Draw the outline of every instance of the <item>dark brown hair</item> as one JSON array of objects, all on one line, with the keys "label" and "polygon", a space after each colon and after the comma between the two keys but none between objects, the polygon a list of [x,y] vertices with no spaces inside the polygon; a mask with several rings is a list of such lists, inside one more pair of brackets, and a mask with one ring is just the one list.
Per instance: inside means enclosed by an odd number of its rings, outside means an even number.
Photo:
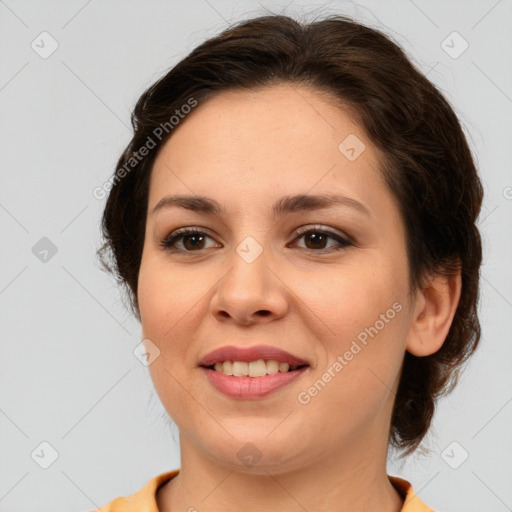
[{"label": "dark brown hair", "polygon": [[[98,252],[103,263],[126,288],[132,309],[138,319],[137,286],[144,239],[151,168],[160,148],[172,134],[173,124],[182,120],[185,105],[197,104],[214,94],[231,89],[252,89],[282,83],[307,86],[328,93],[334,104],[343,105],[353,112],[358,123],[382,155],[381,171],[398,202],[406,228],[411,291],[418,288],[430,272],[449,274],[460,269],[462,278],[461,297],[450,329],[442,348],[433,355],[418,358],[406,352],[391,422],[390,443],[408,454],[416,448],[428,430],[432,420],[436,398],[450,391],[457,380],[458,371],[475,349],[480,339],[480,326],[477,314],[479,272],[482,256],[481,240],[476,224],[482,201],[483,191],[468,144],[456,114],[441,93],[409,60],[399,46],[384,34],[339,14],[306,24],[282,15],[271,15],[240,22],[199,46],[141,95],[132,114],[133,137],[119,160],[103,215],[102,226],[105,243]],[[149,151],[141,151],[142,146],[151,147]]]}]

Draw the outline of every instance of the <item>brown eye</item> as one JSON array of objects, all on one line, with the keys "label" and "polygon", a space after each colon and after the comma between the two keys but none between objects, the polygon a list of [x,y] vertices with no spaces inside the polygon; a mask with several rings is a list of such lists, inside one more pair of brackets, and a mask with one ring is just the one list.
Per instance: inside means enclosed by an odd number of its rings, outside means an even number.
[{"label": "brown eye", "polygon": [[328,240],[329,236],[322,233],[314,232],[310,232],[304,235],[305,239],[306,245],[309,249],[324,249],[325,244]]},{"label": "brown eye", "polygon": [[[192,228],[183,228],[172,233],[158,244],[172,252],[181,252],[186,253],[199,252],[205,249],[206,239],[212,238],[202,231]],[[316,228],[311,228],[298,233],[297,239],[304,238],[306,245],[304,249],[319,253],[323,253],[341,250],[353,244],[341,236],[333,232]],[[337,243],[332,246],[326,246],[330,239]]]},{"label": "brown eye", "polygon": [[337,242],[339,246],[335,246],[333,250],[341,250],[348,246],[352,245],[349,241],[337,234],[332,232],[315,228],[303,231],[298,233],[298,238],[304,238],[306,247],[304,248],[317,252],[332,252],[329,250],[332,246],[326,248],[326,244],[330,238],[331,239]]},{"label": "brown eye", "polygon": [[195,249],[202,249],[204,244],[204,237],[200,234],[193,234],[189,235],[185,235],[181,237],[183,240],[183,244],[186,249],[194,250]]},{"label": "brown eye", "polygon": [[[205,241],[206,238],[211,238],[203,232],[199,230],[188,228],[184,228],[172,233],[159,244],[169,250],[179,252],[197,252],[204,249]],[[176,242],[181,242],[183,248],[175,247]]]}]

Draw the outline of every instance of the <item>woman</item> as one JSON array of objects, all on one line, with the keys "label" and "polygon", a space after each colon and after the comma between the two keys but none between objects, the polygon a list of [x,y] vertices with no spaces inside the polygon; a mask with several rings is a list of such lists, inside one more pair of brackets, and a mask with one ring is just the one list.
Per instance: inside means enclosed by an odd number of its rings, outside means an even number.
[{"label": "woman", "polygon": [[135,315],[140,320],[151,378],[163,405],[180,430],[181,468],[154,477],[139,492],[101,507],[101,511],[218,511],[245,510],[418,512],[432,510],[417,497],[408,481],[386,474],[386,458],[390,445],[407,455],[416,449],[430,427],[436,399],[454,386],[458,369],[476,349],[481,334],[477,314],[481,239],[475,224],[482,201],[482,187],[459,121],[444,97],[410,62],[399,47],[380,32],[338,15],[305,25],[278,15],[247,20],[204,42],[143,94],[133,113],[134,136],[119,161],[103,216],[103,261],[127,287]]}]

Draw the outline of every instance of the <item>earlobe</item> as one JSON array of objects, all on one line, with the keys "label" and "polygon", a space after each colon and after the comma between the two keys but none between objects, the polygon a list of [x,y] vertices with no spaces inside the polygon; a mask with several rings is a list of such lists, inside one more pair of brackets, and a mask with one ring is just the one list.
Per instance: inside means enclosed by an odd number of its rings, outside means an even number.
[{"label": "earlobe", "polygon": [[424,288],[418,292],[414,313],[408,333],[406,347],[407,351],[416,356],[421,357],[431,355],[438,351],[442,346],[447,336],[459,302],[462,284],[460,269],[457,274],[448,276],[440,274],[434,274]]}]

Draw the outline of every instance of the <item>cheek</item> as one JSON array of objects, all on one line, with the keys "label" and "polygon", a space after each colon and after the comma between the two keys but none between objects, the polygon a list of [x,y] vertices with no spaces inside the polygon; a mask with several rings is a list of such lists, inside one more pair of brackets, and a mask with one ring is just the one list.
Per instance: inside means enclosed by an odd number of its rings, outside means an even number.
[{"label": "cheek", "polygon": [[205,292],[205,285],[187,270],[183,271],[172,269],[161,255],[154,256],[143,256],[140,269],[138,283],[138,300],[144,337],[154,336],[163,342],[166,338],[165,334],[171,330],[168,337],[172,338],[173,325],[186,316]]},{"label": "cheek", "polygon": [[373,265],[330,272],[329,279],[310,281],[311,291],[317,290],[308,296],[312,299],[306,304],[321,315],[323,323],[329,327],[329,334],[321,338],[323,352],[317,373],[321,376],[317,387],[322,388],[322,396],[317,405],[334,403],[340,407],[361,408],[361,413],[380,407],[392,388],[399,372],[404,354],[408,321],[407,291],[405,274],[389,265],[377,265],[375,261]]},{"label": "cheek", "polygon": [[[382,321],[379,316],[385,315],[384,321],[390,319],[394,320],[400,306],[392,306],[397,302],[405,308],[404,300],[407,288],[403,272],[381,263],[375,258],[371,261],[369,257],[367,264],[348,265],[340,266],[335,269],[329,268],[312,276],[301,280],[301,287],[297,286],[297,291],[304,303],[321,318],[325,325],[329,327],[329,332],[333,339],[347,340],[357,336],[361,332],[379,322],[377,327],[381,326]],[[391,322],[386,322],[386,329]]]},{"label": "cheek", "polygon": [[[181,418],[180,411],[190,411],[191,405],[189,395],[183,391],[181,383],[185,383],[189,377],[190,367],[188,363],[192,360],[189,340],[194,334],[187,332],[187,326],[197,324],[199,311],[193,307],[199,299],[190,285],[194,281],[185,273],[171,271],[161,258],[147,255],[142,258],[138,283],[138,298],[143,337],[151,340],[160,349],[160,354],[148,368],[156,391],[169,415],[181,425],[187,418]],[[197,409],[196,414],[201,413]]]}]

